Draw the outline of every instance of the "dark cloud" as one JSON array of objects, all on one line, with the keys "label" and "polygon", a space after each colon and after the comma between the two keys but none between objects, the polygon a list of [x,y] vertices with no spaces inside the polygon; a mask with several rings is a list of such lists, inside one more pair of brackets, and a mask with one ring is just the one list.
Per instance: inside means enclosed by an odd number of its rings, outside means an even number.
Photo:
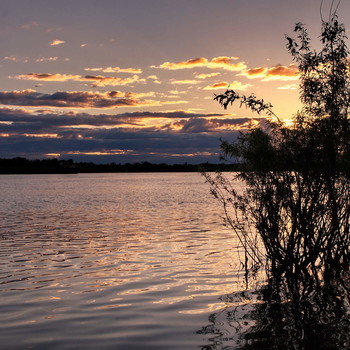
[{"label": "dark cloud", "polygon": [[119,116],[135,118],[135,117],[142,118],[172,118],[170,119],[177,118],[182,118],[186,119],[198,117],[219,117],[230,116],[227,114],[217,114],[210,113],[212,114],[198,113],[191,113],[180,110],[179,111],[165,112],[135,112],[119,114]]},{"label": "dark cloud", "polygon": [[[79,132],[93,137],[93,133],[101,129],[122,129],[125,131],[139,129],[152,132],[163,131],[177,133],[218,132],[217,131],[223,132],[231,130],[233,126],[241,129],[249,120],[248,118],[233,118],[227,115],[221,114],[205,114],[187,113],[183,111],[165,112],[139,112],[116,114],[111,115],[107,114],[103,114],[93,115],[85,113],[57,113],[46,111],[39,111],[34,113],[24,110],[15,110],[8,108],[4,108],[0,110],[0,132],[5,133],[16,133],[31,132],[54,133],[63,134]],[[170,121],[162,125],[158,125],[157,119],[166,120]],[[155,126],[149,126],[150,120],[154,120]]]},{"label": "dark cloud", "polygon": [[69,108],[99,108],[108,109],[120,107],[134,106],[144,106],[157,104],[157,102],[148,100],[141,100],[133,97],[124,97],[127,95],[114,91],[109,93],[89,92],[56,92],[52,94],[46,94],[37,92],[34,90],[23,90],[21,91],[0,92],[0,104],[7,105],[34,107],[46,107]]},{"label": "dark cloud", "polygon": [[110,77],[99,75],[84,75],[86,76],[68,74],[52,73],[28,73],[14,76],[10,76],[10,78],[18,79],[23,80],[46,81],[53,82],[61,82],[72,81],[85,82],[90,83],[91,86],[124,86],[129,84],[138,83],[145,83],[145,79],[141,78],[136,74],[131,77],[124,78],[116,77]]},{"label": "dark cloud", "polygon": [[[82,160],[100,162],[134,162],[141,161],[164,162],[173,163],[186,161],[195,163],[203,161],[218,161],[218,153],[220,144],[219,135],[198,134],[196,135],[177,133],[143,132],[137,131],[133,132],[113,131],[104,130],[90,133],[94,135],[94,139],[66,138],[62,139],[15,136],[11,137],[0,138],[1,157],[7,157],[24,156],[30,158],[41,158],[46,157],[51,154],[59,154],[61,158],[71,158],[77,160]],[[120,150],[119,154],[113,154],[113,150]],[[235,137],[237,133],[231,133],[230,138]]]},{"label": "dark cloud", "polygon": [[[203,114],[187,113],[183,111],[168,112],[139,112],[110,115],[106,114],[92,115],[85,113],[55,113],[42,110],[34,113],[26,110],[3,108],[0,112],[0,157],[7,157],[24,156],[30,158],[43,158],[57,153],[63,158],[72,158],[76,160],[87,160],[101,162],[111,161],[122,162],[150,161],[157,162],[164,161],[169,163],[183,161],[195,162],[204,161],[217,161],[221,137],[230,141],[237,136],[238,130],[247,126],[248,118],[234,118],[228,115]],[[168,123],[160,126],[158,120],[168,119]]]},{"label": "dark cloud", "polygon": [[248,118],[224,119],[220,119],[214,118],[210,119],[200,118],[192,118],[188,120],[182,120],[173,124],[181,128],[181,132],[191,133],[214,132],[218,132],[219,129],[224,130],[230,130],[236,128],[242,129],[243,126],[251,120]]}]

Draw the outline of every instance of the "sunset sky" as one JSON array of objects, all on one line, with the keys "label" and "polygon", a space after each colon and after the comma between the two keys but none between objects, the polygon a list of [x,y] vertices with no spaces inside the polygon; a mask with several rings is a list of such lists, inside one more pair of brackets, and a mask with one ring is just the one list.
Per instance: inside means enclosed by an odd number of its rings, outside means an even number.
[{"label": "sunset sky", "polygon": [[[298,72],[286,49],[285,34],[293,34],[294,24],[300,21],[307,25],[315,47],[319,47],[318,36],[320,32],[320,0],[60,0],[0,0],[0,37],[1,43],[0,68],[0,157],[59,158],[100,163],[111,162],[119,163],[144,161],[174,163],[218,162],[220,139],[231,140],[251,123],[259,123],[257,116],[235,106],[225,111],[213,100],[214,94],[223,93],[228,85],[238,92],[249,94],[253,92],[273,104],[275,113],[282,119],[289,120],[300,107],[298,100]],[[340,19],[349,30],[350,1],[343,1],[338,10]],[[327,18],[332,0],[324,0],[323,17]]]}]

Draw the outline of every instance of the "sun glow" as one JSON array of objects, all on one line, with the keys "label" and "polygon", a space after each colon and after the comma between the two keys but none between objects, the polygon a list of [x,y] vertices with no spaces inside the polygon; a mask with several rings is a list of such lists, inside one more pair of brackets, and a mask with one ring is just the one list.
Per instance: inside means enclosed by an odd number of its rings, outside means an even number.
[{"label": "sun glow", "polygon": [[111,150],[90,152],[76,151],[70,151],[65,154],[72,155],[91,155],[95,156],[116,155],[124,155],[133,153],[133,150],[111,149],[113,150]]},{"label": "sun glow", "polygon": [[63,136],[60,136],[56,133],[46,133],[40,134],[30,133],[26,133],[22,135],[26,137],[43,138],[60,138]]}]

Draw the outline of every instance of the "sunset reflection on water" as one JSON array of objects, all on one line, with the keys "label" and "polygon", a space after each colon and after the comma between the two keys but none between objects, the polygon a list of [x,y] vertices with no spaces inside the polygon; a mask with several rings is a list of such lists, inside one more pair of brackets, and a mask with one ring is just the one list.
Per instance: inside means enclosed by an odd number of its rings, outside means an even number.
[{"label": "sunset reflection on water", "polygon": [[180,333],[185,349],[201,341],[195,333],[205,321],[209,313],[224,308],[228,304],[219,297],[242,288],[236,250],[237,243],[232,234],[222,223],[221,209],[210,195],[207,185],[199,174],[179,174],[117,174],[6,176],[0,178],[3,197],[0,207],[1,222],[0,285],[2,317],[0,335],[8,349],[29,346],[49,346],[53,348],[71,348],[78,343],[92,349],[97,343],[104,348],[129,345],[130,349],[142,348],[146,344],[178,348]]}]

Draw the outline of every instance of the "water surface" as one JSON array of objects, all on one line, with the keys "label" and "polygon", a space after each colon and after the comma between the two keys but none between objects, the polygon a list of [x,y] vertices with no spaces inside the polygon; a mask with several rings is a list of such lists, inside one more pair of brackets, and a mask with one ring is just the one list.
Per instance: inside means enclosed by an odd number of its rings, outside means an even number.
[{"label": "water surface", "polygon": [[207,324],[211,314],[224,309],[228,302],[224,295],[242,289],[236,250],[237,243],[229,229],[223,226],[221,208],[210,195],[208,186],[199,174],[190,173],[152,174],[89,174],[67,175],[6,175],[0,177],[0,337],[2,349],[199,349],[211,342],[210,336],[197,331]]}]

